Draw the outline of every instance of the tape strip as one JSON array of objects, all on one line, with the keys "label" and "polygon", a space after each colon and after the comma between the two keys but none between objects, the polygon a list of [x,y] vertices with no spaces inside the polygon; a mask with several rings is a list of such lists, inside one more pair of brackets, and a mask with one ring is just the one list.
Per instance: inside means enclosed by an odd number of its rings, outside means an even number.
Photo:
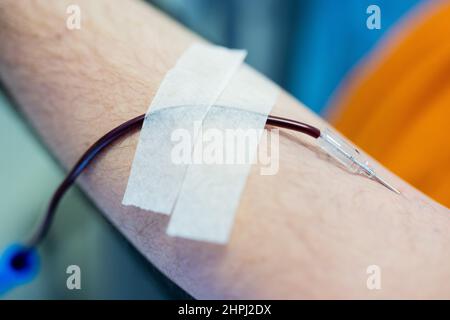
[{"label": "tape strip", "polygon": [[[256,155],[258,142],[268,116],[276,100],[279,90],[276,86],[262,76],[243,65],[235,75],[204,119],[202,129],[202,135],[194,146],[194,155],[203,154],[202,163],[190,165],[187,172],[167,230],[169,235],[223,244],[227,242],[231,231],[236,210],[251,167],[251,161]],[[221,157],[213,154],[209,162],[204,152],[214,139],[220,145],[220,139],[225,139],[221,142],[225,149]],[[220,148],[216,148],[216,152],[220,152]],[[237,147],[245,145],[244,149]],[[245,152],[245,159],[241,159]]]},{"label": "tape strip", "polygon": [[183,181],[188,165],[176,164],[171,160],[171,153],[173,146],[171,142],[171,134],[177,129],[183,128],[193,135],[192,146],[195,141],[195,133],[192,128],[194,122],[202,122],[209,109],[217,99],[233,75],[241,64],[246,54],[243,50],[231,50],[220,47],[201,44],[193,44],[179,59],[175,67],[167,73],[151,104],[142,128],[128,183],[122,203],[126,205],[133,205],[143,209],[170,215]]}]

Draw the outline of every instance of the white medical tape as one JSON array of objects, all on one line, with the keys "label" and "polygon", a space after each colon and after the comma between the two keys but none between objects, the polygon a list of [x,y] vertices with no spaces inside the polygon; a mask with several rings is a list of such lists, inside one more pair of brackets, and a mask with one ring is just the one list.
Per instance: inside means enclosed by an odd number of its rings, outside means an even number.
[{"label": "white medical tape", "polygon": [[[243,50],[230,50],[225,48],[203,44],[194,44],[181,56],[174,68],[167,73],[154,98],[144,121],[122,204],[127,205],[133,205],[143,209],[165,214],[170,214],[182,184],[186,171],[187,165],[173,163],[171,159],[171,152],[173,145],[170,140],[172,132],[183,127],[194,135],[193,128],[193,122],[202,122],[209,109],[217,99],[233,75],[241,64],[246,54]],[[192,144],[196,141],[193,137]]]},{"label": "white medical tape", "polygon": [[[224,244],[228,241],[237,209],[251,166],[251,161],[256,155],[259,138],[278,95],[279,88],[243,64],[231,80],[203,121],[202,132],[209,133],[209,137],[199,137],[194,147],[194,155],[200,154],[208,145],[205,141],[220,137],[225,139],[224,145],[232,147],[223,153],[237,152],[240,154],[223,154],[221,164],[218,156],[216,163],[205,163],[206,158],[201,164],[193,164],[189,166],[169,223],[167,231],[169,235],[210,242]],[[236,141],[229,141],[236,137],[240,139],[247,139],[247,132],[257,139],[249,142],[243,151],[236,147]],[[242,162],[237,159],[246,152],[246,159]],[[234,158],[234,162],[227,161]],[[227,132],[232,134],[227,136]],[[243,135],[239,136],[240,131]]]}]

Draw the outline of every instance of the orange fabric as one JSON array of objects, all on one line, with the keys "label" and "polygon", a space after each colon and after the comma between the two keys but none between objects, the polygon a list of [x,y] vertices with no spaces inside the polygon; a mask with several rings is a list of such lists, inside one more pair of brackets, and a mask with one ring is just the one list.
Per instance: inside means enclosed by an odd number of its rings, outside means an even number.
[{"label": "orange fabric", "polygon": [[357,69],[343,89],[341,95],[336,99],[330,119],[334,126],[388,168],[416,187],[443,204],[450,208],[450,2],[434,2],[433,6],[422,7],[418,13],[411,16],[398,31],[393,33],[389,40],[367,61],[363,68]]}]

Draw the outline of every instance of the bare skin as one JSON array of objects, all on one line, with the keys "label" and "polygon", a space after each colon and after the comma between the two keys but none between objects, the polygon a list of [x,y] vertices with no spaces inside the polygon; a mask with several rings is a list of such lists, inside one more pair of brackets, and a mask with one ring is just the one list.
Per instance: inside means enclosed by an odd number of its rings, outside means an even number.
[{"label": "bare skin", "polygon": [[[117,143],[92,166],[81,179],[82,187],[120,231],[157,267],[196,298],[450,298],[450,212],[376,164],[377,171],[402,191],[400,196],[366,178],[347,173],[330,160],[317,148],[313,139],[287,131],[280,138],[280,172],[273,176],[260,176],[258,166],[253,167],[240,203],[230,243],[224,247],[170,237],[165,234],[168,218],[121,205],[138,135],[133,134]],[[100,136],[115,126],[146,111],[164,75],[190,43],[202,40],[146,4],[133,0],[109,1],[103,0],[53,1],[3,0],[0,4],[0,78],[48,146],[66,168],[71,166],[83,151]],[[305,121],[322,128],[327,124],[283,92],[271,114]],[[82,30],[66,29],[67,5],[80,4],[82,15]],[[368,290],[366,269],[369,265],[379,265],[382,271],[382,290]]]}]

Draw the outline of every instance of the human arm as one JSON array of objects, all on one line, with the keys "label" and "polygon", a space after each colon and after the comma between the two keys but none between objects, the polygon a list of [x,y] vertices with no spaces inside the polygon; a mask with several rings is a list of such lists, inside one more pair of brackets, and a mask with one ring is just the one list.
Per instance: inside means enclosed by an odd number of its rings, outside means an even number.
[{"label": "human arm", "polygon": [[[280,138],[280,171],[275,176],[261,176],[257,167],[253,167],[240,203],[230,242],[224,247],[170,237],[165,234],[168,218],[121,205],[138,136],[134,134],[122,140],[107,151],[81,179],[81,186],[115,225],[152,263],[196,298],[254,298],[449,297],[450,259],[450,217],[448,211],[377,165],[377,171],[402,190],[400,196],[364,177],[349,174],[334,164],[317,148],[314,139],[290,132],[283,132]],[[78,1],[82,14],[81,30],[67,30],[66,23],[68,1],[7,1],[0,3],[0,77],[44,140],[65,167],[71,166],[82,152],[101,135],[115,126],[146,111],[163,77],[190,43],[201,40],[153,8],[139,1]],[[328,126],[284,92],[277,102],[272,114],[308,122],[321,128]],[[369,291],[366,286],[366,268],[374,263],[382,268],[382,290]]]}]

